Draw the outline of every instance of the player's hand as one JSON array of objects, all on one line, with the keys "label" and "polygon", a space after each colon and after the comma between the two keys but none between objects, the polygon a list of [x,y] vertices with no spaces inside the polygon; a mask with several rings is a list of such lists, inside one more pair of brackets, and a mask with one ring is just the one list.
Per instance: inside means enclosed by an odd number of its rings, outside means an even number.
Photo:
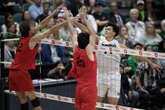
[{"label": "player's hand", "polygon": [[71,18],[72,22],[76,22],[79,21],[79,17],[77,16],[75,17],[73,17]]},{"label": "player's hand", "polygon": [[68,10],[64,10],[66,20],[67,18],[67,21],[70,17],[70,14]]},{"label": "player's hand", "polygon": [[79,13],[79,15],[83,23],[86,23],[87,18],[86,20],[87,17],[85,8],[81,7],[83,8],[80,8]]},{"label": "player's hand", "polygon": [[61,10],[63,10],[61,9],[65,6],[63,4],[59,6],[53,11],[54,16],[56,14]]}]

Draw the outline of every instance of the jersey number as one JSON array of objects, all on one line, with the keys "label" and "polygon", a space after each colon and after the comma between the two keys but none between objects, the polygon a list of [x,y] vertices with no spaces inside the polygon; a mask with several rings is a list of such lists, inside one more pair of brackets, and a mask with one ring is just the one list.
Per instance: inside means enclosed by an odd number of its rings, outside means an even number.
[{"label": "jersey number", "polygon": [[85,63],[84,60],[77,58],[77,66],[80,67],[84,68],[85,67]]},{"label": "jersey number", "polygon": [[22,51],[23,43],[18,43],[17,51],[20,52]]}]

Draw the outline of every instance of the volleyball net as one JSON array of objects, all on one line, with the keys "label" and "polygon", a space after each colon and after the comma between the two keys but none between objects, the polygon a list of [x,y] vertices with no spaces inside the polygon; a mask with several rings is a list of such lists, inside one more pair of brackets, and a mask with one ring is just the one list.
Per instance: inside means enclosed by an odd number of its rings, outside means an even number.
[{"label": "volleyball net", "polygon": [[[147,58],[152,59],[165,59],[165,54],[163,53],[147,51],[130,49],[126,48],[105,47],[103,47],[105,46],[96,46],[95,49],[95,53],[96,51],[98,65],[97,72],[97,76],[98,96],[101,97],[105,98],[106,97],[110,97],[119,99],[121,96],[120,91],[121,93],[121,68],[123,68],[123,66],[121,66],[121,62],[122,56],[138,56]],[[39,83],[40,88],[39,92],[36,92],[37,97],[39,97],[45,99],[73,104],[75,103],[75,101],[74,97],[70,97],[66,95],[67,96],[62,96],[58,94],[51,94],[44,92],[43,84],[42,83],[54,81],[56,81],[60,82],[65,80],[56,80],[50,79],[46,80],[42,80],[40,76],[40,80],[38,80],[38,85]],[[105,103],[103,103],[97,102],[97,107],[99,108],[111,110],[141,110],[139,109],[138,109],[130,107],[121,106]],[[67,48],[70,48],[72,44],[68,41],[60,41],[53,39],[44,39],[40,41],[41,46],[45,44],[50,45],[54,45]],[[10,65],[12,63],[9,61],[5,61],[3,53],[4,49],[1,49],[1,65],[8,64]],[[1,39],[1,43],[4,42],[16,41],[20,39],[19,38],[15,38],[13,39]],[[70,89],[66,90],[67,89],[61,91],[67,91],[68,94],[71,94],[68,92],[72,92]],[[8,89],[3,92],[8,93],[9,93]],[[15,92],[10,93],[13,94],[15,94]],[[2,43],[5,45],[6,45],[6,43]],[[60,89],[61,89],[59,85],[58,87]],[[5,67],[1,66],[2,67],[4,67],[0,69],[2,69]],[[41,75],[43,74],[42,72]]]}]

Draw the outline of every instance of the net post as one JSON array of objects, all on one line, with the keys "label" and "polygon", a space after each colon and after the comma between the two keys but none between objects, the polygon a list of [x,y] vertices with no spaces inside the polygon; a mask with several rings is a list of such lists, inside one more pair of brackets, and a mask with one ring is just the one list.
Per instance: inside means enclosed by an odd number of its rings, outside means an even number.
[{"label": "net post", "polygon": [[[0,106],[0,110],[5,110],[5,95],[4,91],[5,85],[4,70],[4,64],[2,63],[0,63],[0,103],[1,101]],[[1,61],[4,61],[4,42],[2,41],[1,40],[3,40],[3,35],[1,32],[0,35],[0,53],[1,51],[0,56]]]}]

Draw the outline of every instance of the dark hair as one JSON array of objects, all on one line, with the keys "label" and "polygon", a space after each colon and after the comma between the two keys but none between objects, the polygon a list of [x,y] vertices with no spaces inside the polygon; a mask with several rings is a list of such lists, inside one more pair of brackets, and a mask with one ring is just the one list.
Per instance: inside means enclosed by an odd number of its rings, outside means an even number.
[{"label": "dark hair", "polygon": [[[13,25],[15,25],[16,28],[16,26],[14,22],[9,22],[6,26],[7,28],[7,32],[9,28]],[[16,31],[16,30],[15,29],[15,31]]]},{"label": "dark hair", "polygon": [[80,49],[85,49],[86,47],[89,43],[89,34],[87,33],[80,33],[78,36],[78,45]]},{"label": "dark hair", "polygon": [[[15,23],[14,22],[10,22],[6,25],[7,29],[7,34],[8,38],[16,38],[16,32],[17,32]],[[13,32],[9,32],[9,29],[13,24],[15,27],[14,34]]]},{"label": "dark hair", "polygon": [[142,47],[143,47],[143,44],[139,43],[136,43],[134,46],[134,48],[138,45]]},{"label": "dark hair", "polygon": [[[147,48],[150,46],[153,47],[153,45],[149,45],[151,44],[147,45],[144,47],[145,52],[146,50],[147,52]],[[153,49],[152,48],[152,50],[153,50]]]},{"label": "dark hair", "polygon": [[45,5],[49,5],[50,7],[50,3],[49,2],[45,2],[44,1],[43,6]]},{"label": "dark hair", "polygon": [[115,36],[118,35],[119,31],[119,29],[116,25],[112,23],[108,23],[106,26],[106,27],[111,26],[112,27],[114,32],[116,33]]},{"label": "dark hair", "polygon": [[26,20],[25,19],[24,16],[25,18],[25,12],[29,12],[30,13],[28,10],[25,10],[22,15],[22,21]]},{"label": "dark hair", "polygon": [[159,43],[158,52],[165,52],[165,48],[163,46],[165,42],[165,40],[164,40]]},{"label": "dark hair", "polygon": [[20,30],[22,38],[23,37],[27,37],[29,34],[30,28],[30,24],[32,24],[28,21],[22,21],[20,25]]},{"label": "dark hair", "polygon": [[13,16],[11,13],[7,13],[5,16],[5,25],[8,25],[9,21],[8,20],[9,15],[10,16],[14,17]]}]

